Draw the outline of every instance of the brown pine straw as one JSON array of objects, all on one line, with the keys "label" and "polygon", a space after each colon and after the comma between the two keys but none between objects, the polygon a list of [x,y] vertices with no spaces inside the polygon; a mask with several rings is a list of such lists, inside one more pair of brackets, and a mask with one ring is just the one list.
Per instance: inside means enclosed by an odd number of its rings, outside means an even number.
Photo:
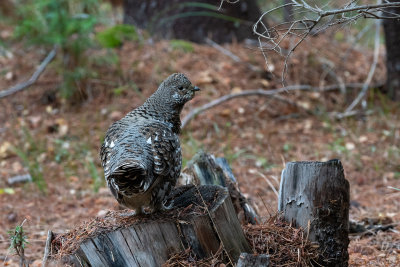
[{"label": "brown pine straw", "polygon": [[92,238],[101,234],[113,231],[122,228],[127,228],[134,224],[154,220],[175,220],[178,218],[184,217],[188,215],[201,214],[205,213],[204,207],[191,204],[187,207],[175,209],[175,210],[163,213],[143,215],[139,217],[135,216],[129,216],[123,215],[132,212],[131,210],[113,211],[108,211],[104,217],[96,217],[92,220],[83,222],[83,223],[66,233],[60,234],[55,234],[54,240],[52,242],[50,256],[54,259],[59,260],[64,257],[73,254],[85,240]]},{"label": "brown pine straw", "polygon": [[[257,225],[250,225],[242,226],[244,233],[252,249],[254,254],[266,254],[270,255],[270,266],[287,266],[304,267],[313,265],[318,266],[315,262],[319,258],[318,245],[307,240],[306,235],[303,230],[292,227],[289,223],[285,222],[280,214],[274,214],[265,223]],[[199,260],[191,253],[190,248],[180,253],[173,255],[162,267],[181,267],[186,266],[195,267],[218,266],[229,266],[228,261],[224,259],[222,251],[218,252],[212,257],[205,259]]]},{"label": "brown pine straw", "polygon": [[229,262],[229,261],[223,252],[222,246],[221,245],[217,252],[212,256],[208,258],[202,259],[197,259],[195,255],[192,252],[190,248],[187,249],[179,253],[172,255],[161,267],[219,267],[226,266],[224,262]]},{"label": "brown pine straw", "polygon": [[319,258],[318,245],[309,241],[306,237],[306,235],[303,230],[295,228],[285,221],[280,214],[275,214],[268,219],[265,223],[258,225],[249,225],[243,226],[244,233],[253,250],[254,253],[261,254],[266,254],[270,255],[270,266],[297,266],[301,267],[310,266]]},{"label": "brown pine straw", "polygon": [[[314,244],[307,240],[306,235],[303,230],[292,227],[289,223],[285,222],[280,214],[275,214],[262,224],[256,225],[248,225],[242,226],[245,235],[252,249],[254,254],[266,254],[270,255],[270,266],[309,266],[317,260],[320,255],[318,253],[318,245]],[[121,211],[110,211],[102,218],[97,218],[89,222],[84,223],[70,232],[65,234],[57,235],[53,241],[51,256],[55,259],[60,260],[63,256],[70,255],[78,248],[80,243],[89,238],[104,232],[108,232],[123,227],[128,227],[139,220],[134,217],[128,217],[120,216]],[[173,255],[162,267],[173,267],[188,266],[192,267],[225,266],[231,266],[221,246],[219,250],[211,257],[204,259],[198,259],[189,248],[179,253]],[[151,219],[151,215],[147,218],[143,218],[138,221]],[[188,211],[182,210],[183,214]]]}]

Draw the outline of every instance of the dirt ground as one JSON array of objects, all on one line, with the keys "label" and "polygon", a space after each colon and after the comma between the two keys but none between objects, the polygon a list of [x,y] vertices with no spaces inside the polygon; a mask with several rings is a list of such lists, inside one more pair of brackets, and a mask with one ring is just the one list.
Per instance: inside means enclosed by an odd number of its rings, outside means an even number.
[{"label": "dirt ground", "polygon": [[[7,232],[26,219],[24,225],[29,243],[26,249],[26,255],[34,266],[40,266],[47,231],[64,232],[95,216],[104,216],[107,210],[118,210],[118,205],[105,186],[98,154],[102,139],[109,125],[143,102],[166,76],[174,72],[183,72],[202,90],[183,110],[182,118],[191,110],[223,95],[253,89],[275,89],[283,86],[280,82],[283,58],[271,54],[269,65],[270,73],[266,72],[264,58],[255,47],[239,44],[225,45],[243,62],[236,62],[213,47],[193,44],[193,52],[175,48],[167,41],[150,44],[128,42],[113,52],[119,56],[117,67],[106,62],[93,67],[98,76],[88,81],[89,99],[80,104],[67,104],[48,93],[56,90],[61,80],[51,64],[35,85],[13,95],[0,99],[0,244],[0,266],[17,266],[18,258],[9,251],[9,236]],[[370,90],[367,100],[368,114],[337,120],[332,117],[332,112],[342,112],[360,90],[348,88],[345,94],[338,91],[320,92],[293,91],[280,93],[281,99],[257,96],[238,98],[201,113],[184,128],[181,138],[184,164],[200,149],[228,159],[239,182],[241,190],[249,197],[260,214],[265,218],[277,210],[277,196],[274,192],[279,189],[280,174],[286,162],[311,160],[324,161],[335,158],[340,158],[351,187],[351,204],[350,218],[355,220],[372,219],[384,222],[397,223],[400,219],[400,192],[388,187],[400,187],[400,104],[389,101],[376,88]],[[292,57],[286,81],[288,85],[307,84],[320,87],[337,83],[335,77],[341,77],[345,83],[362,83],[366,78],[372,58],[372,52],[365,48],[352,48],[343,43],[334,42],[327,36],[321,35],[307,40]],[[400,227],[398,223],[394,228],[369,235],[352,235],[349,249],[351,266],[400,266]],[[0,55],[0,88],[4,89],[26,80],[47,53],[41,50],[28,50],[16,46],[9,49],[9,55]],[[45,192],[41,192],[35,183],[8,184],[7,179],[30,171],[43,173]],[[384,61],[380,60],[372,83],[382,83],[385,79]],[[87,57],[107,57],[108,51],[88,51]],[[347,57],[338,56],[338,51],[348,50]],[[325,63],[326,61],[335,74],[330,76]],[[97,194],[93,188],[100,184]]]}]

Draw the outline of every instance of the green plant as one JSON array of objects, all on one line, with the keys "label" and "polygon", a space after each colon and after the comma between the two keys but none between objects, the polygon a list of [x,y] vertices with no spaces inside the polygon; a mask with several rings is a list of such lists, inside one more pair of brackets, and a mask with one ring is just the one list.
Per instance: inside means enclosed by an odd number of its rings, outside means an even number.
[{"label": "green plant", "polygon": [[345,143],[344,138],[340,137],[338,138],[336,138],[332,143],[328,144],[330,150],[339,154],[343,154],[348,152],[348,148],[347,150]]},{"label": "green plant", "polygon": [[[157,13],[153,16],[149,24],[148,29],[150,33],[159,27],[171,21],[181,18],[198,16],[207,17],[214,17],[222,20],[234,22],[236,26],[243,22],[243,20],[230,16],[222,14],[217,12],[218,8],[217,6],[212,4],[204,3],[193,1],[194,2],[189,2],[173,4]],[[181,11],[176,14],[172,15],[168,15],[169,12],[176,10],[180,10],[186,7],[197,7],[203,9],[200,11],[191,11],[185,12]]]},{"label": "green plant", "polygon": [[18,147],[14,147],[13,150],[22,161],[26,168],[28,168],[29,173],[32,177],[32,181],[38,188],[42,193],[46,193],[47,187],[46,181],[44,180],[42,168],[41,164],[39,162],[40,155],[45,152],[44,145],[40,142],[34,140],[30,132],[25,128],[23,128],[22,140]]},{"label": "green plant", "polygon": [[88,156],[86,162],[86,166],[87,170],[88,170],[93,182],[93,189],[96,194],[98,192],[100,187],[104,184],[104,181],[100,175],[97,169],[92,157],[90,156]]},{"label": "green plant", "polygon": [[139,88],[137,84],[133,82],[129,82],[129,83],[118,87],[113,89],[113,93],[115,96],[119,96],[125,94],[125,92],[131,90],[135,91],[136,95],[137,93],[141,99],[143,99],[145,98]]},{"label": "green plant", "polygon": [[183,136],[182,137],[182,145],[183,149],[182,150],[184,153],[182,159],[182,167],[184,168],[187,164],[188,162],[198,151],[203,150],[203,145],[197,140],[196,140],[190,132],[184,132]]},{"label": "green plant", "polygon": [[124,40],[129,40],[138,41],[139,39],[137,32],[135,27],[131,25],[115,25],[100,32],[96,34],[96,38],[101,45],[106,48],[113,48],[121,46]]},{"label": "green plant", "polygon": [[0,188],[0,195],[5,193],[8,194],[15,194],[15,190],[12,188]]},{"label": "green plant", "polygon": [[65,160],[69,158],[69,155],[70,153],[68,149],[69,147],[69,142],[59,139],[55,139],[54,142],[55,146],[54,155],[55,153],[54,158],[55,162],[60,163]]},{"label": "green plant", "polygon": [[194,51],[194,47],[193,47],[192,43],[182,40],[171,40],[170,43],[171,48],[174,50],[180,50],[186,53],[190,53]]},{"label": "green plant", "polygon": [[72,96],[85,97],[86,79],[94,73],[86,70],[90,65],[87,57],[83,56],[86,50],[93,46],[93,41],[91,37],[96,21],[95,14],[98,3],[98,0],[88,0],[84,1],[72,0],[28,0],[18,6],[18,13],[21,20],[15,28],[14,34],[16,38],[24,39],[28,45],[37,45],[47,47],[56,46],[60,48],[62,62],[58,70],[63,79],[61,87],[61,96],[68,98]]},{"label": "green plant", "polygon": [[30,242],[27,241],[27,237],[23,228],[23,224],[25,223],[26,219],[20,224],[22,225],[17,225],[14,230],[7,231],[10,236],[10,239],[11,243],[9,249],[14,251],[20,258],[20,266],[29,266],[27,262],[26,263],[25,253],[25,249],[26,245]]},{"label": "green plant", "polygon": [[283,148],[284,153],[285,152],[289,152],[292,148],[293,147],[292,144],[288,143],[285,143],[282,148]]}]

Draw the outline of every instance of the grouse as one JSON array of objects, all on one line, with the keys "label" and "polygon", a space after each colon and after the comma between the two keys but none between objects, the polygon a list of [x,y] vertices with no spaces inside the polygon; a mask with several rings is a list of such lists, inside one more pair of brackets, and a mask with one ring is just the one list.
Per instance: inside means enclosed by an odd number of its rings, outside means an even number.
[{"label": "grouse", "polygon": [[192,99],[199,88],[193,85],[184,74],[174,73],[164,80],[154,94],[149,97],[143,105],[133,110],[120,120],[113,123],[108,130],[101,148],[100,155],[106,181],[109,188],[118,203],[127,208],[135,210],[137,215],[143,212],[143,208],[148,207],[153,212],[165,209],[163,201],[175,185],[180,174],[182,158],[179,137],[181,123],[180,114],[185,103]]}]

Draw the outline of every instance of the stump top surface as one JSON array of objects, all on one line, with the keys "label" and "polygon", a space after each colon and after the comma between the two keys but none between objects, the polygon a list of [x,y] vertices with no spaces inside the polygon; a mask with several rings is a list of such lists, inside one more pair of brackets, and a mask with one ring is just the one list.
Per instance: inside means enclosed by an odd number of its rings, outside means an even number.
[{"label": "stump top surface", "polygon": [[212,185],[198,186],[189,185],[176,188],[170,195],[167,200],[167,204],[172,206],[171,210],[150,214],[146,214],[138,216],[126,216],[126,213],[132,211],[128,210],[114,211],[110,210],[102,217],[96,217],[90,221],[85,222],[64,234],[56,234],[52,243],[53,253],[52,257],[60,258],[67,254],[72,254],[78,248],[81,243],[90,238],[99,235],[117,230],[123,228],[127,228],[133,225],[155,221],[160,222],[166,221],[187,220],[191,218],[207,214],[207,211],[212,211],[229,195],[227,189],[219,186]]}]

